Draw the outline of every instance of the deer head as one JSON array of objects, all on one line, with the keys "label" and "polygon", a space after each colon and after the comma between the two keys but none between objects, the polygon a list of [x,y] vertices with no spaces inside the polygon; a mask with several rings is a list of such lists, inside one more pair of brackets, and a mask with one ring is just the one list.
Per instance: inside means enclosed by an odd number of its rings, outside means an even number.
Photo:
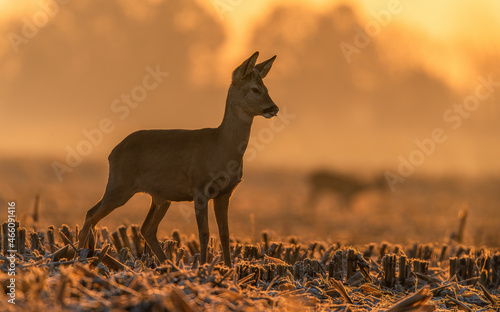
[{"label": "deer head", "polygon": [[256,65],[256,61],[260,52],[255,52],[251,57],[246,60],[238,67],[234,71],[232,75],[232,82],[229,90],[228,99],[230,107],[228,108],[236,110],[240,116],[245,115],[252,118],[260,115],[266,118],[271,118],[277,115],[279,109],[270,97],[267,88],[263,83],[263,79],[268,73],[271,68],[276,56],[274,56],[268,60]]}]

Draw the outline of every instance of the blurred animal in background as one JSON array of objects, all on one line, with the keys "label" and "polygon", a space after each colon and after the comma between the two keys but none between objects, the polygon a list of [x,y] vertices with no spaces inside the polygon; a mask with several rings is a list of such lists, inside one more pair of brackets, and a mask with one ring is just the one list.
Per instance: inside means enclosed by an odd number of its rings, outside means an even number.
[{"label": "blurred animal in background", "polygon": [[309,194],[307,205],[310,207],[317,207],[319,199],[328,194],[332,194],[337,196],[340,206],[344,209],[349,209],[351,206],[354,199],[362,193],[371,190],[385,191],[388,187],[385,177],[381,175],[370,181],[365,181],[355,176],[323,169],[312,171],[308,176]]}]

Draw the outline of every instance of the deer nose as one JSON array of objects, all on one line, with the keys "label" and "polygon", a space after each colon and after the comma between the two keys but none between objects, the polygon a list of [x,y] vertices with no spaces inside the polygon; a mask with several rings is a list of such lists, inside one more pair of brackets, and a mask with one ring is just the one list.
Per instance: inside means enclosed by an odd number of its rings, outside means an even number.
[{"label": "deer nose", "polygon": [[274,103],[273,105],[263,110],[262,115],[266,118],[271,118],[277,115],[279,109]]}]

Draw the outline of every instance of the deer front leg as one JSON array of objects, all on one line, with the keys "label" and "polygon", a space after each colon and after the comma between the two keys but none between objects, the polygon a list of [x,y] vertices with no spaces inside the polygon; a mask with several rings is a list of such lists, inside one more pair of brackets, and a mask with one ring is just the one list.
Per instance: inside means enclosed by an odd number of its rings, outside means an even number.
[{"label": "deer front leg", "polygon": [[198,227],[200,244],[201,260],[201,264],[206,263],[207,257],[207,250],[209,238],[208,210],[208,198],[201,196],[197,198],[194,198],[196,218]]},{"label": "deer front leg", "polygon": [[231,195],[231,191],[218,197],[214,199],[214,208],[217,224],[218,224],[220,240],[221,242],[224,260],[226,266],[231,267],[231,261],[229,241],[228,213],[228,208]]}]

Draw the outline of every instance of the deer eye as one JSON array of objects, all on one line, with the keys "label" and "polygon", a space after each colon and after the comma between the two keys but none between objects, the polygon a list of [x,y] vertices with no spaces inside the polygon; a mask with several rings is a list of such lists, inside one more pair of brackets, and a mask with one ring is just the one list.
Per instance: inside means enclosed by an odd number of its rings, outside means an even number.
[{"label": "deer eye", "polygon": [[251,89],[253,93],[260,94],[261,93],[259,89],[254,87]]}]

